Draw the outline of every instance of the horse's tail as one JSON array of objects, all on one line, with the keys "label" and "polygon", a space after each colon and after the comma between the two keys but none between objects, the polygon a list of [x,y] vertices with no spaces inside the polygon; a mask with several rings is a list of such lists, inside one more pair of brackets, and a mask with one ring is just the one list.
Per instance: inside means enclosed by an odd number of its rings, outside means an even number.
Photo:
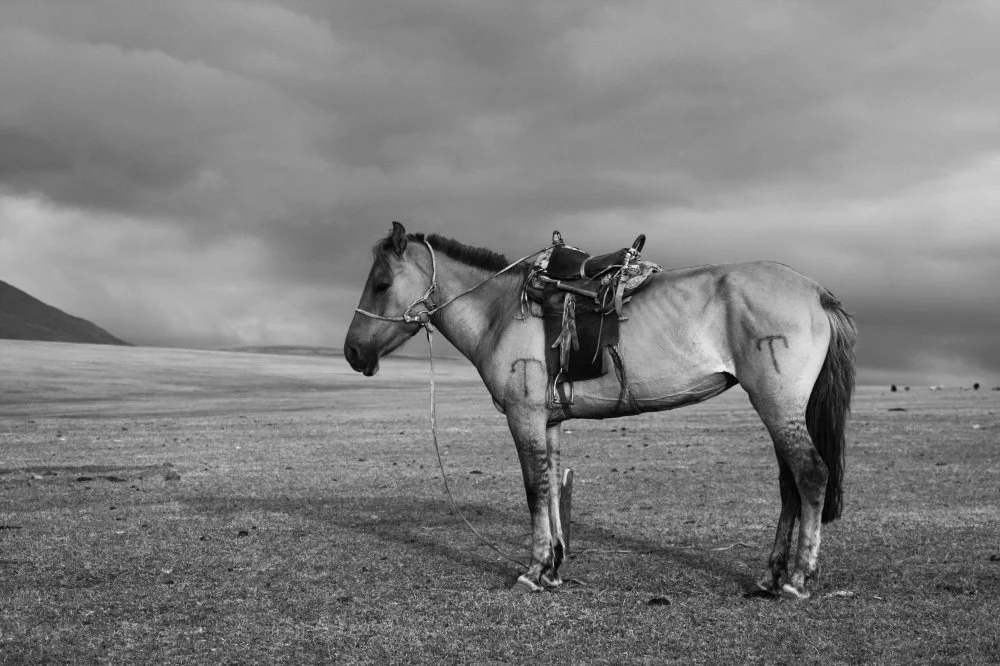
[{"label": "horse's tail", "polygon": [[806,410],[807,430],[829,471],[822,517],[823,524],[840,518],[842,506],[842,486],[844,465],[846,421],[855,384],[855,344],[857,336],[857,328],[853,320],[836,297],[824,290],[820,296],[820,302],[828,317],[831,325],[831,338],[822,368],[811,393]]}]

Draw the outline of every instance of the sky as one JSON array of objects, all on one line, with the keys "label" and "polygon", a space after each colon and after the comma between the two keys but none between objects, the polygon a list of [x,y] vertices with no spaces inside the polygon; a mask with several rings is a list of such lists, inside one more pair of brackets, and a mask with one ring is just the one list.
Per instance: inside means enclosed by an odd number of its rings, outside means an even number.
[{"label": "sky", "polygon": [[762,259],[779,260],[819,280],[842,300],[859,324],[859,379],[866,383],[1000,385],[1000,41],[1000,4],[992,0],[772,1],[437,0],[403,1],[8,0],[0,8],[0,279],[136,344],[206,348],[280,344],[340,346],[370,265],[372,244],[398,219],[411,231],[435,232],[517,258],[545,245],[557,227],[571,244],[601,252],[626,245],[640,232],[648,234],[644,257],[670,267]]}]

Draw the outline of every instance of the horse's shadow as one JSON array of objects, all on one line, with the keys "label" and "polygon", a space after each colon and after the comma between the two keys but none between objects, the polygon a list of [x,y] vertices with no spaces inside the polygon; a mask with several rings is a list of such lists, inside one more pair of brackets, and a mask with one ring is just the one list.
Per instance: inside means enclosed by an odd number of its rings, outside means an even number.
[{"label": "horse's shadow", "polygon": [[[318,530],[325,524],[382,541],[396,544],[404,550],[417,551],[419,559],[434,558],[445,559],[461,567],[481,571],[496,578],[496,587],[510,587],[524,570],[516,563],[503,559],[475,537],[454,513],[446,500],[395,496],[376,497],[342,496],[324,499],[251,498],[230,496],[189,498],[186,503],[194,509],[208,513],[265,512],[296,514],[315,523]],[[653,539],[623,534],[621,527],[615,530],[586,520],[573,520],[570,555],[559,571],[573,580],[575,570],[586,569],[598,576],[597,565],[585,561],[594,555],[631,555],[634,568],[633,577],[648,580],[665,566],[690,572],[699,571],[706,576],[705,588],[735,583],[745,590],[753,589],[753,580],[722,553],[671,548]],[[526,563],[530,556],[528,511],[502,510],[487,504],[464,502],[458,505],[462,513],[506,558]]]}]

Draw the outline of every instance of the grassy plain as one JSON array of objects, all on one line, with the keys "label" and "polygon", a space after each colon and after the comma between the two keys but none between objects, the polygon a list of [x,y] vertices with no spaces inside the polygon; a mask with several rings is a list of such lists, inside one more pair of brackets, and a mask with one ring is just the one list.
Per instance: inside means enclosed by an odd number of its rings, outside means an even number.
[{"label": "grassy plain", "polygon": [[[518,569],[486,548],[450,513],[430,446],[426,361],[389,359],[375,378],[357,376],[338,358],[0,341],[0,663],[845,663],[1000,663],[1000,392],[859,389],[850,432],[844,518],[824,529],[823,575],[809,602],[744,597],[764,567],[777,514],[776,468],[766,432],[738,388],[707,403],[664,414],[568,424],[563,440],[564,463],[576,469],[571,554],[562,571],[572,581],[559,591],[523,596],[509,591]],[[456,499],[474,525],[518,560],[527,557],[528,520],[516,457],[505,423],[465,361],[438,361],[439,423],[445,462]]]}]

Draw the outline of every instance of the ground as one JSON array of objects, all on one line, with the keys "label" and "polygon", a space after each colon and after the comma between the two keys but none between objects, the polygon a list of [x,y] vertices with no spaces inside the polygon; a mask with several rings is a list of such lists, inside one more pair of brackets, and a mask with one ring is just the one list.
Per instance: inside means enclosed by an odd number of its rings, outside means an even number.
[{"label": "ground", "polygon": [[[764,570],[778,510],[777,470],[765,431],[739,388],[701,405],[666,413],[606,421],[571,421],[563,437],[564,463],[575,469],[571,554],[561,572],[570,580],[560,591],[525,595],[509,591],[519,569],[481,544],[450,511],[430,443],[426,360],[388,359],[377,377],[366,380],[337,358],[0,341],[0,661],[7,663],[526,663],[999,663],[1000,635],[995,613],[1000,587],[1000,392],[861,387],[849,430],[844,517],[823,529],[822,576],[810,601],[774,600],[745,595]],[[471,367],[462,360],[437,363],[440,437],[452,491],[472,524],[514,559],[527,558],[528,517],[514,449],[505,425]]]}]

